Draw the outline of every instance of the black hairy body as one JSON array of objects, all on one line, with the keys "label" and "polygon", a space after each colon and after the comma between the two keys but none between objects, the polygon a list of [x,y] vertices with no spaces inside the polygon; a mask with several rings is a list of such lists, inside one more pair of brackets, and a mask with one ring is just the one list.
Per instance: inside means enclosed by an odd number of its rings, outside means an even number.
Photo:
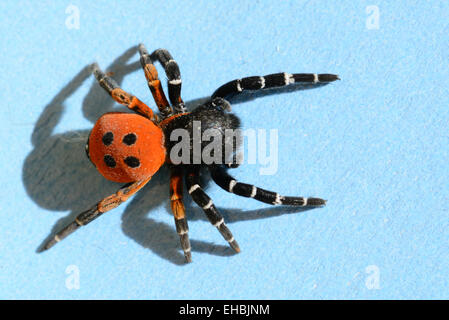
[{"label": "black hairy body", "polygon": [[[205,163],[203,157],[200,157],[208,146],[213,142],[221,141],[221,145],[220,149],[221,153],[220,157],[217,157],[213,164],[228,164],[234,161],[234,157],[241,145],[241,139],[239,131],[241,124],[240,119],[234,114],[230,112],[226,101],[220,98],[218,98],[201,105],[191,112],[173,118],[164,128],[165,142],[165,146],[167,150],[167,155],[170,155],[174,146],[179,143],[186,143],[179,140],[179,136],[175,130],[183,130],[189,138],[187,149],[193,151],[195,142],[201,147],[196,154],[190,152],[188,160],[179,164],[185,165],[192,164],[206,164],[210,165],[212,163]],[[214,157],[214,150],[211,151],[211,157]],[[194,139],[200,139],[200,141]]]}]

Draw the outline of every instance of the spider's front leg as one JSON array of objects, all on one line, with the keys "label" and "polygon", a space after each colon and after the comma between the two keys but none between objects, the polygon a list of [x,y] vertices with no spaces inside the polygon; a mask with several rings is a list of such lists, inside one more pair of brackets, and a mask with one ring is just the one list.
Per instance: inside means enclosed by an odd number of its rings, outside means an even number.
[{"label": "spider's front leg", "polygon": [[156,116],[150,108],[136,97],[128,93],[119,87],[115,80],[106,74],[99,68],[98,64],[94,63],[92,66],[92,71],[95,77],[102,88],[117,102],[126,106],[130,109],[148,118],[148,119],[157,121]]},{"label": "spider's front leg", "polygon": [[188,192],[196,204],[202,208],[212,225],[216,227],[223,237],[236,252],[241,252],[238,244],[234,238],[231,232],[225,223],[223,218],[213,203],[212,199],[208,196],[200,185],[199,176],[199,167],[192,167],[188,169],[186,177],[186,185],[188,189]]},{"label": "spider's front leg", "polygon": [[179,67],[177,63],[173,58],[171,54],[165,49],[157,49],[151,54],[151,58],[160,62],[164,68],[166,74],[168,79],[168,87],[169,97],[170,101],[173,106],[175,113],[180,113],[187,112],[183,101],[181,97],[181,89],[182,83],[180,71]]},{"label": "spider's front leg", "polygon": [[187,219],[185,215],[185,208],[182,199],[183,199],[182,180],[183,173],[182,168],[178,167],[172,167],[170,173],[170,193],[171,209],[174,215],[176,230],[180,238],[180,242],[187,262],[192,262],[191,253],[191,249],[190,242],[188,234],[188,226]]},{"label": "spider's front leg", "polygon": [[151,178],[150,178],[125,185],[114,194],[105,198],[88,210],[85,211],[78,215],[73,222],[68,225],[58,233],[44,245],[42,251],[47,250],[76,230],[80,227],[85,225],[92,221],[104,213],[118,206],[146,185]]},{"label": "spider's front leg", "polygon": [[140,61],[149,87],[155,101],[162,116],[162,118],[166,118],[172,115],[173,111],[166,97],[162,88],[161,82],[158,77],[158,73],[154,65],[151,57],[143,44],[139,44],[138,50],[140,55]]}]

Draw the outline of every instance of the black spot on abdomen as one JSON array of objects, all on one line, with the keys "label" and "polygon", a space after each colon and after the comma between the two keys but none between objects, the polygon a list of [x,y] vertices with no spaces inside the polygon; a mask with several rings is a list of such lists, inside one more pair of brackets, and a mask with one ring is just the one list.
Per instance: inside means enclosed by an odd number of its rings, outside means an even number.
[{"label": "black spot on abdomen", "polygon": [[137,138],[136,134],[132,133],[128,133],[130,134],[125,135],[123,139],[123,143],[129,146],[134,145],[137,139]]},{"label": "black spot on abdomen", "polygon": [[112,132],[108,132],[104,134],[102,138],[102,141],[104,145],[108,146],[113,143],[114,136]]},{"label": "black spot on abdomen", "polygon": [[104,161],[107,166],[113,168],[116,166],[116,162],[114,158],[110,155],[105,155],[104,157]]},{"label": "black spot on abdomen", "polygon": [[129,167],[134,168],[138,167],[140,166],[140,162],[138,158],[131,156],[129,156],[125,158],[124,161]]}]

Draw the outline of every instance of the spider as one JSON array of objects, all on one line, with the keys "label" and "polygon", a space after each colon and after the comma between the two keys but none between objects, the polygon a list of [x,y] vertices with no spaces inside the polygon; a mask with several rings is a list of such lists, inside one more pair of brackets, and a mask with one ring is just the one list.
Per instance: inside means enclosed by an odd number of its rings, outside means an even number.
[{"label": "spider", "polygon": [[[327,204],[324,199],[286,196],[238,181],[228,174],[228,169],[237,167],[235,153],[238,143],[233,140],[232,159],[223,157],[220,163],[207,164],[201,159],[199,163],[192,162],[192,156],[187,161],[176,164],[168,156],[175,143],[168,138],[175,129],[184,129],[191,133],[194,129],[194,122],[200,123],[202,132],[215,127],[220,133],[228,129],[234,130],[240,127],[240,119],[230,112],[230,104],[225,98],[247,92],[281,87],[296,83],[314,84],[331,82],[339,79],[337,75],[329,74],[300,74],[279,73],[262,76],[247,77],[231,81],[218,88],[207,101],[188,113],[181,97],[181,79],[179,67],[169,52],[164,49],[159,49],[150,54],[141,43],[138,48],[141,64],[150,89],[159,111],[158,116],[144,103],[136,97],[120,88],[110,75],[102,71],[95,62],[92,66],[92,71],[99,84],[115,101],[128,107],[135,113],[112,112],[104,114],[98,119],[90,133],[86,146],[86,155],[104,177],[112,181],[126,184],[115,193],[103,199],[89,209],[79,214],[74,220],[45,243],[42,250],[47,250],[76,230],[123,203],[146,185],[163,164],[168,164],[170,171],[170,201],[177,231],[186,262],[192,261],[187,221],[183,201],[183,176],[189,194],[195,203],[202,208],[211,224],[216,227],[223,237],[236,252],[240,252],[240,247],[211,199],[202,188],[199,178],[201,167],[207,167],[214,182],[226,191],[240,196],[252,198],[268,204],[280,205],[318,207]],[[165,95],[153,61],[158,61],[164,68],[168,81],[168,91],[169,103]],[[191,139],[189,149],[194,147]]]}]

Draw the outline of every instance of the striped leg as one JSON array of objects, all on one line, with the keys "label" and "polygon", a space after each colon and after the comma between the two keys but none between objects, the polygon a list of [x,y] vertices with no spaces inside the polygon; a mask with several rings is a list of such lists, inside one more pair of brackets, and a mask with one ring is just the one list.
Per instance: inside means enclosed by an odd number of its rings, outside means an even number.
[{"label": "striped leg", "polygon": [[116,193],[103,199],[91,208],[83,212],[76,217],[75,220],[59,232],[43,246],[43,250],[47,250],[82,226],[87,224],[106,212],[117,207],[118,206],[146,185],[151,178],[148,179],[128,184],[119,189]]},{"label": "striped leg", "polygon": [[203,209],[205,213],[211,224],[215,226],[224,238],[229,244],[236,252],[240,252],[239,246],[233,236],[231,232],[226,225],[223,218],[217,209],[208,195],[203,190],[199,183],[199,173],[197,169],[192,169],[187,172],[186,179],[186,184],[188,191],[195,203]]},{"label": "striped leg", "polygon": [[185,216],[185,208],[182,200],[183,196],[182,185],[182,169],[178,167],[171,167],[170,186],[170,192],[171,208],[174,215],[175,223],[177,232],[180,238],[181,246],[184,252],[185,257],[187,262],[192,262],[191,253],[191,249],[190,242],[188,234],[188,225],[187,220]]},{"label": "striped leg", "polygon": [[148,85],[150,89],[154,99],[163,118],[166,118],[173,114],[173,111],[165,95],[160,81],[158,78],[158,73],[153,63],[151,58],[143,44],[140,44],[138,48],[140,56],[140,61],[146,77]]},{"label": "striped leg", "polygon": [[224,167],[220,166],[209,166],[212,178],[220,187],[229,192],[240,196],[253,198],[259,201],[270,204],[275,205],[305,206],[324,206],[327,201],[319,198],[289,197],[290,196],[282,196],[275,192],[269,191],[256,187],[256,186],[238,182],[233,177],[229,175]]},{"label": "striped leg", "polygon": [[160,62],[164,68],[168,79],[168,87],[169,97],[170,101],[173,106],[175,113],[182,113],[187,112],[183,101],[181,97],[181,87],[182,83],[180,71],[179,67],[177,63],[166,49],[158,49],[151,54],[151,58]]},{"label": "striped leg", "polygon": [[98,64],[94,63],[92,66],[92,72],[102,88],[104,88],[113,99],[117,102],[126,106],[130,109],[152,120],[157,120],[153,112],[146,104],[141,101],[136,97],[122,90],[114,80],[106,74],[99,68]]},{"label": "striped leg", "polygon": [[229,82],[221,86],[213,93],[212,98],[219,97],[225,98],[230,95],[237,94],[249,90],[256,90],[267,89],[286,86],[295,83],[310,83],[314,84],[331,82],[339,79],[338,75],[328,74],[306,74],[302,73],[296,74],[280,73],[263,76],[255,76],[238,79]]}]

